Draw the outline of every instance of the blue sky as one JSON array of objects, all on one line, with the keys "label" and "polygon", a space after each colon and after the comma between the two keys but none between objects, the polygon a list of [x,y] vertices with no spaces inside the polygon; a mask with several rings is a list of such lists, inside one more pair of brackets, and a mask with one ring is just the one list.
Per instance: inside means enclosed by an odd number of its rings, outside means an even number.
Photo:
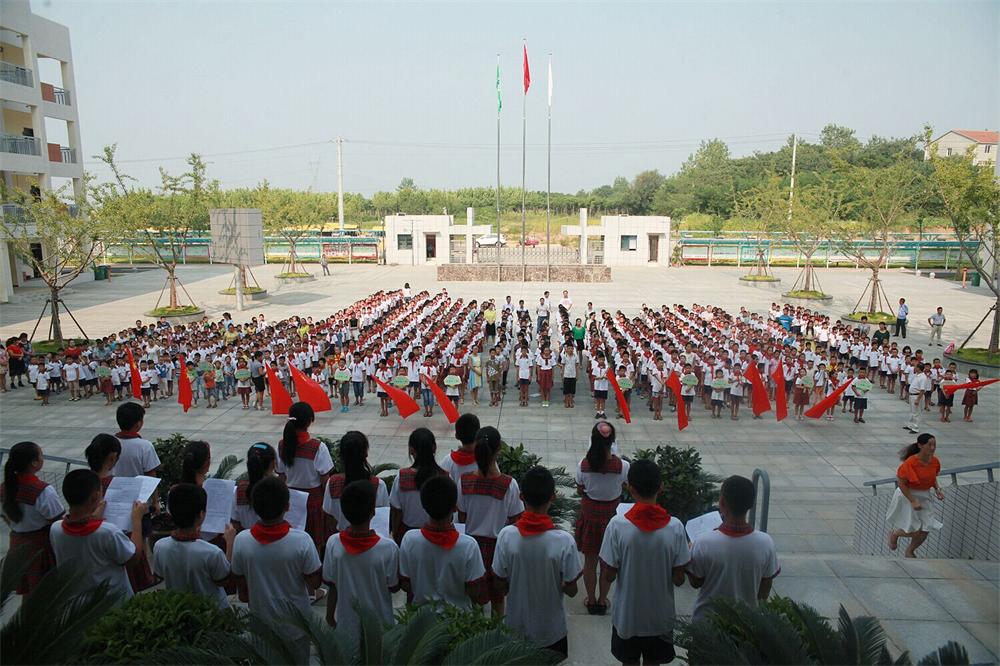
[{"label": "blue sky", "polygon": [[[937,128],[996,129],[1000,113],[1000,2],[736,2],[556,3],[128,2],[33,0],[33,11],[70,27],[74,55],[84,156],[96,155],[103,145],[117,142],[127,170],[148,185],[157,182],[157,166],[180,171],[185,153],[202,152],[224,187],[248,187],[265,178],[277,186],[336,190],[336,152],[330,138],[345,136],[345,189],[369,194],[410,177],[423,187],[491,186],[496,180],[495,54],[501,53],[503,94],[501,179],[505,185],[521,185],[521,39],[527,40],[533,82],[527,98],[527,187],[545,189],[546,58],[552,52],[554,74],[552,187],[556,192],[589,189],[652,167],[672,174],[704,138],[723,137],[735,155],[776,148],[794,131],[813,141],[829,122],[854,127],[860,136],[913,134],[927,121]],[[87,164],[101,178],[100,166]]]}]

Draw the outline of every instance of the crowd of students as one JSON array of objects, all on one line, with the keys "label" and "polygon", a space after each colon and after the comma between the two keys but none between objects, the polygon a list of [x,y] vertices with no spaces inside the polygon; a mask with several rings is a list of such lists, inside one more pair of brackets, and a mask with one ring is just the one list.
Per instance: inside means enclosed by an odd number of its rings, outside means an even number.
[{"label": "crowd of students", "polygon": [[[851,383],[839,403],[824,411],[827,421],[849,412],[855,423],[863,424],[875,386],[910,403],[910,418],[903,427],[917,433],[923,413],[936,406],[940,422],[950,422],[955,396],[942,388],[979,379],[975,370],[960,378],[957,367],[893,339],[884,323],[872,330],[865,321],[853,326],[801,307],[773,303],[766,315],[700,305],[651,308],[644,303],[638,315],[630,318],[620,311],[595,310],[591,302],[579,313],[567,291],[556,304],[546,291],[532,313],[522,299],[519,303],[452,299],[446,289],[434,295],[404,290],[376,293],[326,318],[297,317],[270,323],[263,314],[239,324],[227,312],[220,321],[171,326],[164,319],[111,334],[90,345],[73,346],[48,354],[34,354],[26,334],[8,340],[0,355],[0,386],[22,387],[26,377],[40,403],[47,406],[52,395],[66,392],[72,401],[103,395],[105,406],[134,396],[146,406],[174,395],[183,360],[195,407],[216,408],[221,400],[238,399],[243,409],[265,409],[269,370],[292,396],[296,395],[293,367],[322,386],[344,412],[362,407],[372,393],[379,399],[380,416],[389,416],[390,397],[377,381],[405,389],[423,402],[423,417],[435,415],[435,383],[454,404],[480,406],[480,394],[488,389],[490,407],[503,402],[509,383],[517,386],[520,406],[528,406],[535,394],[548,409],[556,380],[560,380],[564,409],[576,408],[577,381],[585,376],[597,419],[606,418],[610,392],[620,419],[635,397],[641,398],[655,421],[663,418],[664,406],[675,412],[681,404],[690,422],[698,399],[712,417],[738,420],[752,390],[747,368],[755,365],[773,401],[780,382],[797,419],[847,381]],[[962,392],[963,419],[970,422],[978,399],[976,387]],[[671,376],[679,378],[680,391],[667,390]]]},{"label": "crowd of students", "polygon": [[[340,441],[337,473],[328,448],[310,434],[314,414],[306,403],[294,404],[278,445],[256,442],[247,450],[246,476],[238,483],[229,524],[222,535],[201,532],[208,497],[202,485],[210,470],[211,448],[207,442],[190,441],[184,454],[182,480],[168,490],[167,507],[175,528],[151,544],[148,516],[157,499],[134,504],[129,532],[102,520],[103,494],[114,476],[157,475],[160,463],[152,443],[141,436],[144,408],[130,401],[117,408],[118,434],[98,434],[84,452],[90,468],[69,471],[61,484],[66,510],[55,489],[37,477],[43,466],[42,448],[30,441],[14,445],[4,468],[3,514],[12,529],[11,546],[36,556],[17,591],[28,595],[52,566],[75,566],[89,586],[106,581],[122,601],[162,580],[167,588],[191,590],[229,606],[233,593],[262,619],[277,624],[288,621],[287,603],[307,612],[327,589],[326,622],[349,632],[357,631],[356,603],[371,609],[384,623],[393,623],[393,593],[404,589],[408,603],[442,602],[465,608],[489,605],[492,613],[537,646],[568,655],[565,597],[578,594],[578,579],[583,576],[588,613],[603,615],[612,607],[611,653],[622,663],[666,663],[673,659],[674,588],[687,582],[700,591],[692,613],[698,622],[712,598],[729,597],[751,604],[766,596],[779,569],[773,541],[745,521],[756,494],[749,479],[733,475],[722,483],[719,509],[723,522],[718,530],[689,542],[684,526],[656,501],[664,486],[659,468],[650,460],[624,461],[617,453],[614,425],[602,419],[594,426],[589,447],[576,469],[577,491],[584,501],[572,535],[556,527],[548,512],[557,495],[552,473],[540,466],[527,470],[519,483],[497,466],[501,433],[465,413],[454,424],[458,447],[440,458],[433,432],[417,427],[409,436],[410,465],[399,470],[389,492],[367,462],[368,440],[362,432],[348,432]],[[293,529],[285,520],[292,487],[310,492],[306,530]],[[378,535],[371,526],[378,506],[390,506],[390,536]],[[616,511],[625,490],[635,504],[625,512]],[[280,631],[295,638],[297,629],[286,624]]]}]

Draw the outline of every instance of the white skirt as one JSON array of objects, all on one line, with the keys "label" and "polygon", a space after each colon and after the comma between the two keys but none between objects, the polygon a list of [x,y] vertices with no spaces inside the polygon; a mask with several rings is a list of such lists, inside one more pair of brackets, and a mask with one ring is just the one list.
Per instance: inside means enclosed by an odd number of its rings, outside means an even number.
[{"label": "white skirt", "polygon": [[944,525],[935,517],[934,504],[930,490],[910,490],[910,495],[919,501],[922,510],[915,510],[899,488],[897,487],[890,503],[886,516],[886,522],[891,530],[900,530],[907,533],[922,531],[927,532],[940,529]]}]

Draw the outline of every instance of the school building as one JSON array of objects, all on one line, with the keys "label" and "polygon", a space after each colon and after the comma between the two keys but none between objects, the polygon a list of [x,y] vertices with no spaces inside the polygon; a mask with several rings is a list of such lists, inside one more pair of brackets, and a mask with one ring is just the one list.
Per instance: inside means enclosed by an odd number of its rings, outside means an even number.
[{"label": "school building", "polygon": [[[0,174],[6,187],[35,192],[69,186],[77,193],[82,186],[83,170],[76,92],[69,30],[64,26],[33,14],[27,0],[4,0],[0,15]],[[0,237],[0,302],[7,302],[13,297],[13,288],[22,285],[36,277],[29,263],[14,255],[4,240]],[[3,216],[18,216],[17,206],[4,204]],[[36,256],[41,257],[44,250],[40,243],[32,247]]]},{"label": "school building", "polygon": [[455,224],[454,215],[413,215],[399,214],[386,216],[384,222],[384,255],[386,264],[411,265],[437,265],[449,263],[473,263],[474,238],[491,233],[491,225],[475,225],[475,208],[467,208],[465,224]]}]

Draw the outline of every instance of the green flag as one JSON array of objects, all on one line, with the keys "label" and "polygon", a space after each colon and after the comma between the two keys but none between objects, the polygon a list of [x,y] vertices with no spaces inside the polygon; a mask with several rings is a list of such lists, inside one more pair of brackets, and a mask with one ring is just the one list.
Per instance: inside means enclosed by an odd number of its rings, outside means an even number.
[{"label": "green flag", "polygon": [[499,54],[498,57],[496,72],[496,83],[497,101],[498,107],[497,109],[499,114],[502,108],[501,84]]}]

